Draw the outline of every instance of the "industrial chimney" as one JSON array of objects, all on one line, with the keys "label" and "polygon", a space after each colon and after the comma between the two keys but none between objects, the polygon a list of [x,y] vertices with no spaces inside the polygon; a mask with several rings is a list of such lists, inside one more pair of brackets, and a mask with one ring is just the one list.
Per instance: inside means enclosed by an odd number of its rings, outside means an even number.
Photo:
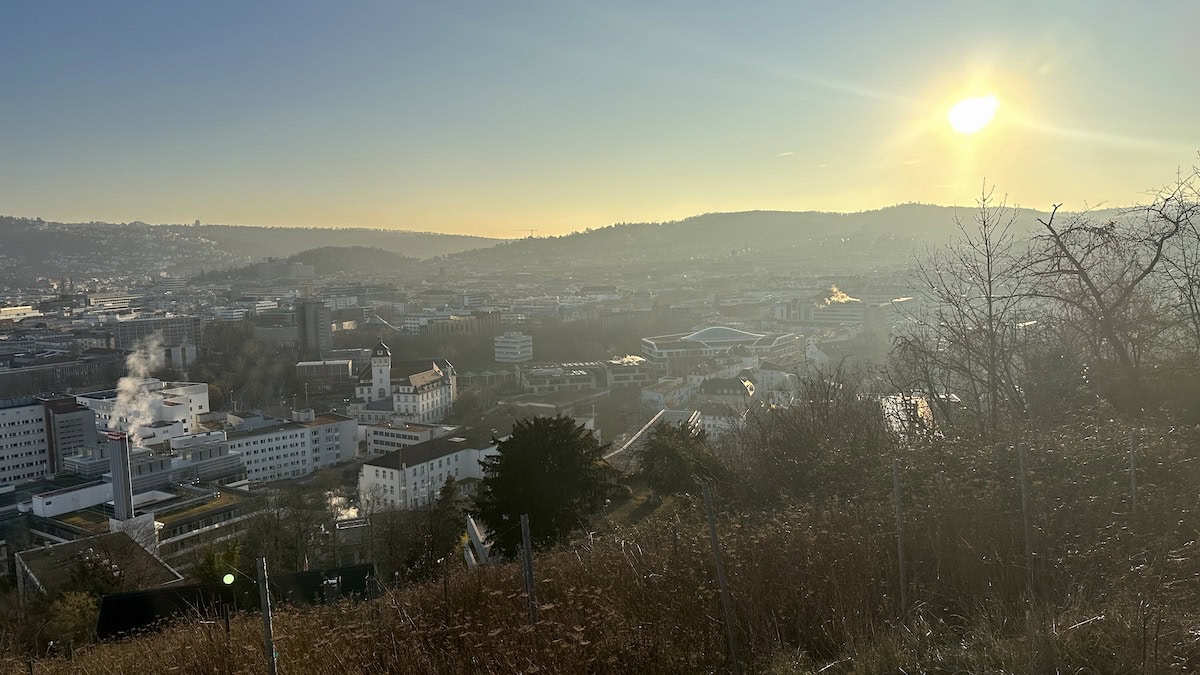
[{"label": "industrial chimney", "polygon": [[121,432],[105,432],[106,437],[117,442],[115,450],[110,457],[110,465],[113,487],[114,519],[118,521],[124,521],[132,519],[134,515],[133,504],[133,494],[130,463],[130,444],[128,434]]}]

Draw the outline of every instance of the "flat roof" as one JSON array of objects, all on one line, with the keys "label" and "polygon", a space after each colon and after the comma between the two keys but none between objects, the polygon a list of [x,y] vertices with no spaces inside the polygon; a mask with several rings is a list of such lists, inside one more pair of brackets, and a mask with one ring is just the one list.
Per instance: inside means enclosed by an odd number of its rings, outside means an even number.
[{"label": "flat roof", "polygon": [[52,593],[70,579],[78,565],[90,560],[98,564],[115,565],[122,575],[121,585],[143,588],[157,586],[179,580],[179,574],[149,553],[123,532],[115,532],[16,553],[44,590]]},{"label": "flat roof", "polygon": [[329,424],[333,424],[353,420],[351,417],[331,412],[327,412],[315,416],[313,420],[309,421],[296,421],[294,422],[305,427]]},{"label": "flat roof", "polygon": [[214,496],[208,500],[180,510],[166,512],[161,515],[155,512],[155,519],[167,526],[211,512],[222,510],[236,505],[247,500],[246,496],[229,489],[222,489]]},{"label": "flat roof", "polygon": [[494,435],[491,429],[478,428],[458,429],[453,435],[434,439],[395,450],[376,458],[368,460],[363,464],[398,470],[403,465],[417,465],[452,454],[465,449],[485,449],[493,446],[493,437],[500,439],[508,435],[498,432]]}]

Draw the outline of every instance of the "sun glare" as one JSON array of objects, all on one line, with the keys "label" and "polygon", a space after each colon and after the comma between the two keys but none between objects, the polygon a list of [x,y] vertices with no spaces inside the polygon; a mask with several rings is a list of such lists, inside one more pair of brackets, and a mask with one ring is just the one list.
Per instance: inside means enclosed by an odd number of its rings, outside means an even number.
[{"label": "sun glare", "polygon": [[999,105],[997,98],[991,95],[987,96],[963,99],[950,108],[947,114],[947,118],[951,127],[960,134],[969,135],[977,133],[986,127],[992,120]]}]

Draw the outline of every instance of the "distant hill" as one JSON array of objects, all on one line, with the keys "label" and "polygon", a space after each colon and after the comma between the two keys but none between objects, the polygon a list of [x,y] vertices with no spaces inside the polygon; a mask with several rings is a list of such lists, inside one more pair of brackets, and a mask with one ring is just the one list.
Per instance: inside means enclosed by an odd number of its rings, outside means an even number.
[{"label": "distant hill", "polygon": [[416,259],[398,253],[377,248],[358,246],[348,247],[322,247],[301,252],[288,257],[289,261],[308,264],[314,267],[316,274],[321,276],[351,271],[372,272],[396,271],[414,263]]},{"label": "distant hill", "polygon": [[[854,213],[757,211],[704,214],[672,222],[619,224],[558,237],[527,238],[505,242],[494,247],[458,253],[453,258],[484,264],[510,259],[530,261],[576,259],[581,265],[600,259],[623,262],[709,258],[737,251],[757,250],[774,254],[791,250],[812,252],[842,240],[862,251],[877,247],[882,255],[907,255],[916,248],[947,241],[957,232],[956,218],[961,218],[969,225],[974,213],[971,207],[951,207],[917,204],[904,204],[877,210]],[[1013,209],[1016,233],[1025,233],[1038,227],[1037,219],[1048,214],[1026,209]]]},{"label": "distant hill", "polygon": [[21,283],[37,276],[74,277],[134,276],[164,273],[177,276],[190,276],[199,272],[235,268],[270,257],[284,258],[304,251],[326,247],[360,247],[391,252],[413,259],[430,258],[493,245],[501,240],[480,237],[419,232],[362,229],[279,228],[214,225],[151,225],[144,223],[63,223],[0,215],[0,281]]},{"label": "distant hill", "polygon": [[179,232],[197,232],[221,245],[257,257],[286,257],[304,251],[324,247],[365,247],[397,252],[411,258],[429,258],[493,245],[503,240],[464,235],[360,228],[276,228],[230,225],[201,225],[197,226],[163,226]]}]

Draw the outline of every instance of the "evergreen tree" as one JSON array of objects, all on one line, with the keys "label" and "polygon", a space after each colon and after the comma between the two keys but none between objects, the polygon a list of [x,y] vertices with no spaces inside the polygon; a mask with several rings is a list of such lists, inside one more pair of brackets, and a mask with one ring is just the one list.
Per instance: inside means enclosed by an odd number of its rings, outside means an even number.
[{"label": "evergreen tree", "polygon": [[552,418],[538,417],[518,422],[507,440],[500,443],[498,455],[483,461],[484,476],[478,501],[479,517],[490,531],[493,544],[501,553],[512,557],[521,546],[520,515],[528,514],[533,547],[544,547],[564,540],[569,533],[600,511],[608,493],[608,477],[612,471],[602,459],[608,445],[601,445],[589,431],[569,417],[557,416]]},{"label": "evergreen tree", "polygon": [[706,431],[702,430],[695,431],[683,423],[676,425],[663,423],[655,426],[650,432],[646,443],[639,453],[642,473],[655,493],[660,496],[672,494],[695,492],[700,483],[710,481],[716,478],[720,470],[718,460],[708,447]]}]

